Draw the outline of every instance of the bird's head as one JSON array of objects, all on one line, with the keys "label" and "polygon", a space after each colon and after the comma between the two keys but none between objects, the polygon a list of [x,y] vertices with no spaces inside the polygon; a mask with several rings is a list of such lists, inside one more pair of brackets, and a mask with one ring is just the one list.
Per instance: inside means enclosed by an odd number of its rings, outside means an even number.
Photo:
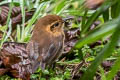
[{"label": "bird's head", "polygon": [[[47,15],[47,16],[40,18],[35,25],[35,26],[33,30],[33,35],[36,34],[37,34],[37,31],[39,35],[40,32],[45,32],[46,34],[46,32],[55,36],[56,36],[60,35],[63,31],[64,22],[61,17],[60,17],[56,15]],[[39,30],[40,31],[38,31],[38,30]]]}]

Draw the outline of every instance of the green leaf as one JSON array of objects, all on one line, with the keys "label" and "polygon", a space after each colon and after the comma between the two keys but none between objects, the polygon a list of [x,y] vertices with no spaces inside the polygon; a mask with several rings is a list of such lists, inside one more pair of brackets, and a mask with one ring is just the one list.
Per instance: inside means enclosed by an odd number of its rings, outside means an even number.
[{"label": "green leaf", "polygon": [[79,40],[74,47],[74,48],[78,49],[82,47],[83,45],[92,43],[106,36],[111,34],[112,32],[113,34],[114,29],[115,29],[118,22],[118,19],[114,19],[114,20],[106,22],[105,24],[98,26],[100,27],[96,29],[92,32],[88,34],[89,35]]},{"label": "green leaf", "polygon": [[17,25],[17,32],[16,39],[17,37],[17,42],[20,42],[21,40],[21,32],[20,25]]},{"label": "green leaf", "polygon": [[84,26],[84,27],[81,34],[84,34],[90,27],[97,18],[105,11],[110,7],[117,2],[116,0],[110,1],[111,0],[106,0],[102,6],[96,10],[96,12],[92,14]]},{"label": "green leaf", "polygon": [[117,3],[112,6],[111,7],[111,17],[113,18],[117,18],[119,16],[120,12],[120,2]]},{"label": "green leaf", "polygon": [[[2,45],[7,39],[10,35],[12,30],[12,28],[11,23],[12,23],[10,19],[11,14],[13,6],[13,2],[11,2],[9,6],[10,8],[9,13],[8,11],[8,16],[6,24],[6,29],[3,34],[3,35],[2,39],[0,43],[0,47],[1,49]],[[7,31],[8,28],[10,30]]]},{"label": "green leaf", "polygon": [[103,16],[104,22],[108,21],[109,19],[109,9],[107,9],[104,13],[103,11]]},{"label": "green leaf", "polygon": [[120,15],[119,17],[118,20],[119,18],[117,26],[113,34],[112,33],[112,37],[110,43],[109,43],[106,45],[105,46],[101,52],[97,55],[95,59],[92,63],[88,68],[85,73],[82,77],[81,80],[89,80],[87,79],[92,80],[93,80],[94,75],[98,67],[103,60],[111,55],[114,50],[116,45],[117,45],[120,35],[119,36],[120,32]]},{"label": "green leaf", "polygon": [[24,37],[24,31],[25,25],[24,27],[25,23],[25,7],[24,9],[25,1],[24,0],[20,0],[20,4],[22,15],[22,25],[21,36],[21,40],[20,40],[21,42]]},{"label": "green leaf", "polygon": [[33,24],[37,19],[40,15],[40,13],[44,8],[45,5],[47,5],[47,2],[42,2],[44,3],[41,3],[35,12],[33,16],[30,21],[29,21],[27,26],[26,26],[23,34],[24,34],[23,38],[22,38],[21,42],[23,42],[29,39],[28,37],[31,37],[29,36],[32,30],[33,26],[32,27]]},{"label": "green leaf", "polygon": [[101,75],[101,80],[109,80],[107,79],[106,78],[104,69],[100,66],[99,68]]},{"label": "green leaf", "polygon": [[120,55],[115,62],[107,76],[107,80],[113,80],[114,77],[120,69]]},{"label": "green leaf", "polygon": [[61,1],[56,0],[58,3],[54,10],[54,14],[60,14],[62,10],[63,10],[65,6],[65,2],[67,1],[63,0],[59,0]]}]

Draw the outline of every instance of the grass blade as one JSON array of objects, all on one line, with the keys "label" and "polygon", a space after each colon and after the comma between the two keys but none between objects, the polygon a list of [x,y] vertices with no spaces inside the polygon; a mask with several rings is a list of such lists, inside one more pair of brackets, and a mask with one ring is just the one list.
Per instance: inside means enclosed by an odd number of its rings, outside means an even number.
[{"label": "grass blade", "polygon": [[105,36],[106,36],[112,33],[116,27],[117,23],[118,23],[118,19],[114,19],[116,20],[109,21],[102,25],[100,25],[100,28],[96,30],[93,31],[95,32],[89,33],[89,35],[84,38],[79,40],[76,44],[74,48],[78,49],[82,47],[83,45],[92,43],[104,37]]},{"label": "grass blade", "polygon": [[116,61],[112,67],[110,71],[107,76],[107,80],[113,80],[113,79],[116,74],[120,69],[120,57],[118,57]]},{"label": "grass blade", "polygon": [[104,3],[101,7],[97,9],[95,13],[93,13],[84,26],[84,28],[81,33],[82,34],[84,34],[89,28],[93,23],[101,14],[101,13],[105,11],[110,7],[117,2],[116,0],[112,1],[106,0],[106,2],[104,2]]},{"label": "grass blade", "polygon": [[[25,18],[25,10],[24,6],[25,2],[24,0],[20,0],[20,4],[22,15],[22,27],[21,38],[22,39],[23,39],[24,35],[24,30],[25,26],[24,28]],[[21,41],[22,41],[22,40],[21,40]]]},{"label": "grass blade", "polygon": [[[6,24],[6,28],[4,29],[6,29],[3,34],[3,37],[0,44],[0,49],[2,46],[2,45],[7,39],[10,35],[11,33],[12,28],[11,23],[11,22],[10,18],[13,6],[13,2],[11,2],[10,5],[10,9],[8,13],[8,16]],[[7,29],[9,29],[8,33],[7,30]]]},{"label": "grass blade", "polygon": [[[117,45],[120,35],[119,36],[120,32],[120,22],[119,24],[120,20],[120,15],[119,18],[118,24],[115,30],[115,31],[112,36],[110,43],[107,44],[103,49],[97,56],[91,65],[90,65],[81,79],[82,80],[89,80],[87,79],[92,80],[93,80],[94,75],[98,67],[103,60],[111,55],[114,50],[116,45]],[[90,75],[89,76],[89,74],[90,74]]]},{"label": "grass blade", "polygon": [[23,36],[21,41],[24,42],[26,42],[26,39],[28,42],[28,38],[30,35],[30,33],[33,27],[32,24],[33,26],[33,24],[37,19],[40,15],[40,13],[43,9],[44,7],[47,3],[48,2],[45,2],[41,3],[34,14],[32,18],[28,23],[28,24],[25,29],[23,34],[25,35]]}]

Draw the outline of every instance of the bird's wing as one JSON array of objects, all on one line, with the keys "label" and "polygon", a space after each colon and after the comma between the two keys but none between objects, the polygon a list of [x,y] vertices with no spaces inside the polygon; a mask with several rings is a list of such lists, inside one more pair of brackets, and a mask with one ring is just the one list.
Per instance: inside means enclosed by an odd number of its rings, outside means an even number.
[{"label": "bird's wing", "polygon": [[[38,56],[37,59],[35,58],[32,59],[36,59],[36,61],[34,61],[33,69],[32,69],[34,73],[39,66],[42,68],[43,71],[45,69],[46,65],[50,64],[60,56],[63,44],[62,41],[60,41],[56,43],[52,42],[51,41],[51,45],[50,43],[48,47],[48,44],[47,47],[42,48],[37,47],[37,46],[32,46],[35,48],[35,47],[37,48],[35,49],[39,48],[38,50],[32,51],[32,55],[34,52],[34,57],[35,55]],[[38,44],[34,44],[32,45],[36,45]]]},{"label": "bird's wing", "polygon": [[48,63],[49,64],[57,59],[61,54],[62,49],[63,45],[63,43],[64,42],[60,41],[56,43],[53,42],[53,44],[52,42],[49,48],[44,57],[43,62]]}]

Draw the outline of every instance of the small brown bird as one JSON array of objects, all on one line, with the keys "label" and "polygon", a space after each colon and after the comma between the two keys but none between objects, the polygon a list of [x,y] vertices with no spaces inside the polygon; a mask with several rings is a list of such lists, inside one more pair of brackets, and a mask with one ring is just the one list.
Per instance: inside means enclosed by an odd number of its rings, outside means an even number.
[{"label": "small brown bird", "polygon": [[34,29],[33,30],[33,34],[31,39],[27,46],[27,51],[30,55],[30,58],[32,62],[33,67],[32,71],[33,70],[34,73],[36,70],[39,66],[43,69],[47,66],[45,65],[49,65],[55,61],[61,54],[63,48],[64,40],[64,34],[63,30],[64,22],[61,17],[60,17],[56,15],[48,15],[44,17],[39,19],[35,25]]},{"label": "small brown bird", "polygon": [[63,50],[64,38],[64,34],[63,30],[64,22],[59,16],[55,15],[49,15],[44,17],[43,17],[39,19],[35,25],[34,29],[33,30],[33,34],[31,39],[29,43],[28,44],[22,43],[11,42],[7,42],[3,44],[3,47],[0,52],[0,75],[2,75],[6,73],[10,73],[10,75],[17,78],[21,78],[23,80],[30,80],[30,74],[34,73],[39,66],[43,69],[44,69],[46,65],[51,65],[61,54],[62,48]]}]

